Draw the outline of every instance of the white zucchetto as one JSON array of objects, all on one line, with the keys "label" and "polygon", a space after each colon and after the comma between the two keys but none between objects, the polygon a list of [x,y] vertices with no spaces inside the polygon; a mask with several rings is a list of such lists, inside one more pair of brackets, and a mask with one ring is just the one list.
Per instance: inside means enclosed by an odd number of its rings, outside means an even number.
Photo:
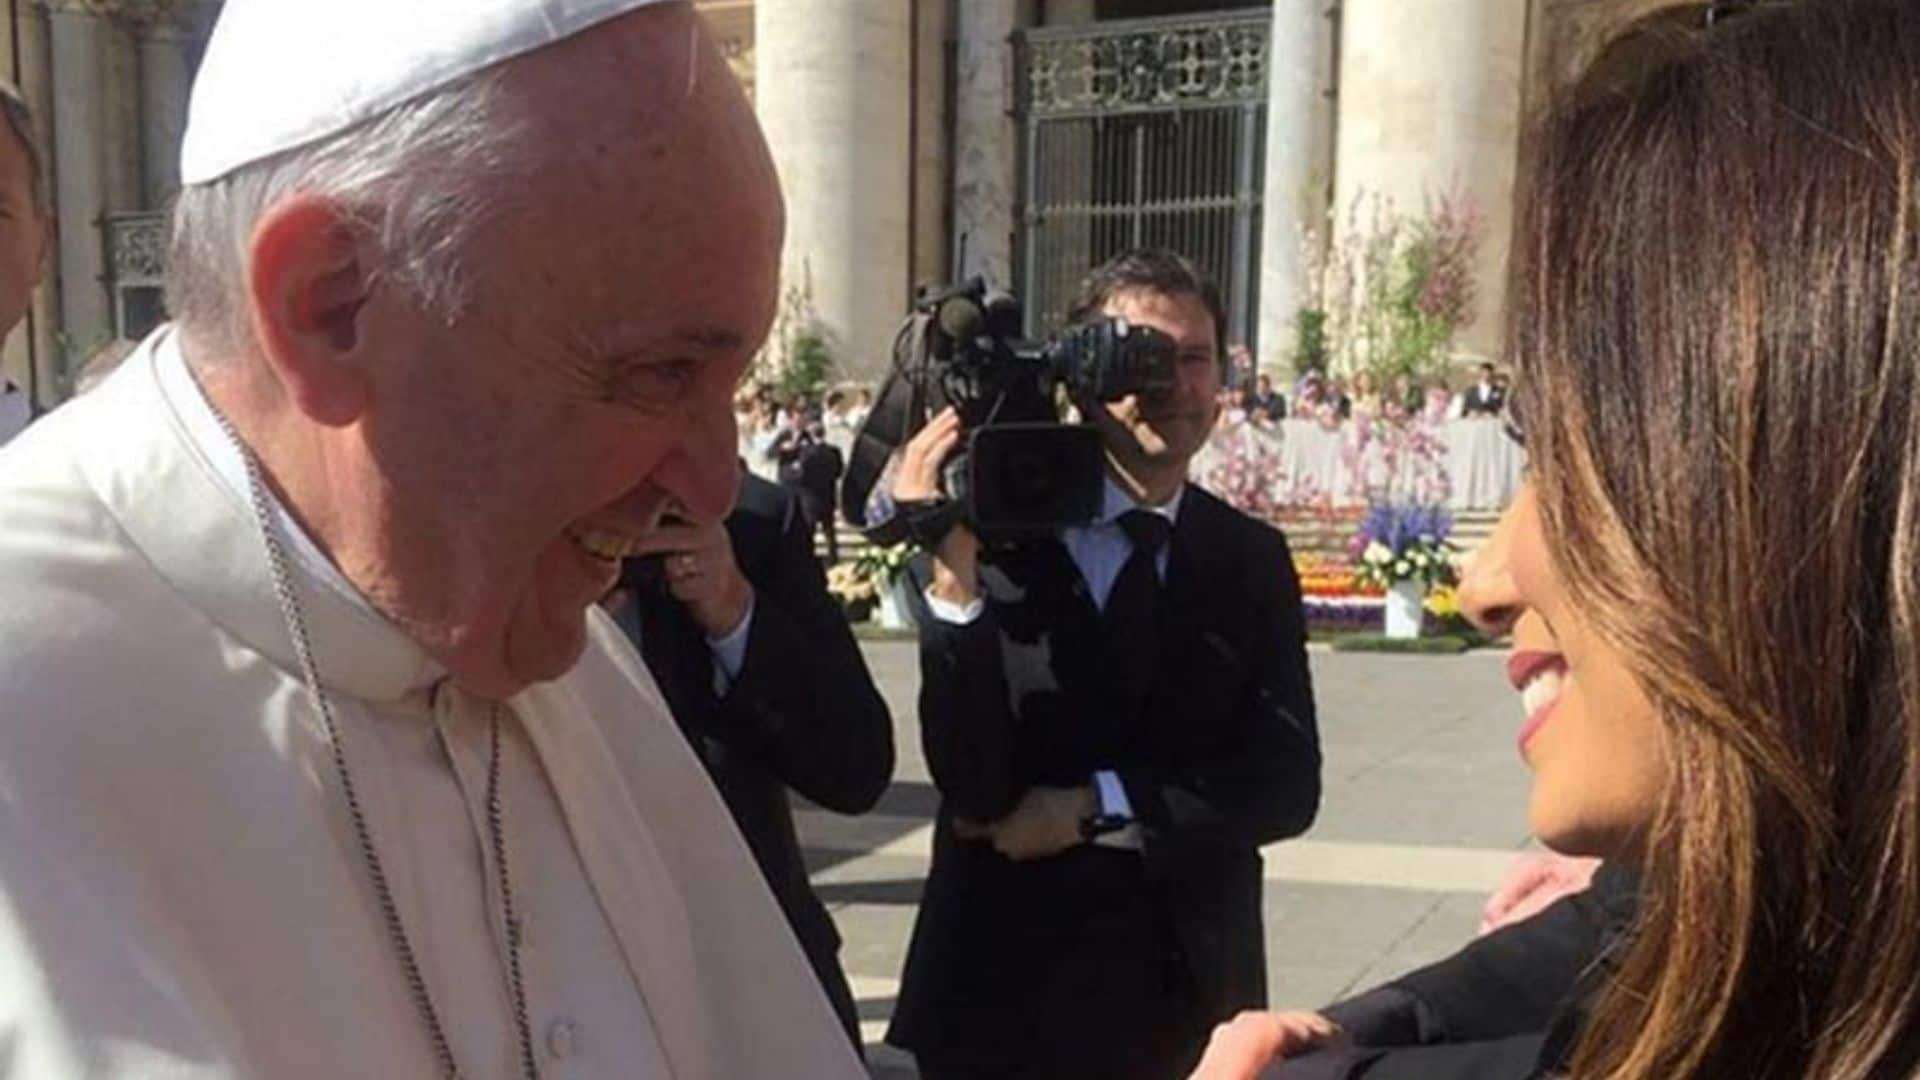
[{"label": "white zucchetto", "polygon": [[614,17],[663,0],[226,0],[194,83],[181,156],[182,182],[189,185],[213,181],[236,169],[333,136],[476,72],[567,38]]}]

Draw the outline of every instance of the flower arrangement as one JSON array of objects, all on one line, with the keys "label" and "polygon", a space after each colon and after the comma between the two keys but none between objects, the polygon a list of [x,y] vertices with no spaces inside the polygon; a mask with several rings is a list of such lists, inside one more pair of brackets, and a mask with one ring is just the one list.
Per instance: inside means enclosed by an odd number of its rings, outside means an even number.
[{"label": "flower arrangement", "polygon": [[1316,229],[1305,232],[1302,243],[1308,293],[1296,315],[1296,366],[1305,371],[1330,363],[1341,371],[1369,371],[1378,385],[1389,386],[1397,378],[1425,379],[1446,365],[1456,331],[1473,320],[1476,305],[1475,268],[1484,221],[1469,199],[1451,192],[1430,198],[1421,216],[1404,215],[1379,196],[1356,198],[1328,244]]},{"label": "flower arrangement", "polygon": [[1362,418],[1354,422],[1341,455],[1350,479],[1351,494],[1371,505],[1443,506],[1451,498],[1453,487],[1447,461],[1448,449],[1437,426],[1412,417],[1396,420]]},{"label": "flower arrangement", "polygon": [[1202,486],[1242,512],[1258,518],[1271,519],[1281,510],[1282,501],[1276,489],[1281,470],[1280,457],[1272,437],[1250,424],[1242,424],[1218,434],[1211,440],[1206,464],[1197,470]]},{"label": "flower arrangement", "polygon": [[915,551],[914,547],[906,541],[888,546],[871,546],[852,562],[853,572],[866,580],[876,591],[890,589],[895,581],[903,574]]},{"label": "flower arrangement", "polygon": [[877,599],[878,587],[871,577],[856,562],[842,562],[832,566],[825,572],[828,591],[841,602],[842,606],[851,609],[864,605],[870,605]]},{"label": "flower arrangement", "polygon": [[1349,547],[1355,561],[1355,579],[1385,587],[1412,580],[1426,588],[1455,582],[1453,556],[1457,548],[1449,542],[1452,524],[1450,515],[1438,505],[1375,504],[1361,523]]},{"label": "flower arrangement", "polygon": [[1295,561],[1303,597],[1333,600],[1360,597],[1378,597],[1382,590],[1377,584],[1360,580],[1352,566],[1342,562],[1318,561],[1304,564]]},{"label": "flower arrangement", "polygon": [[1317,557],[1296,558],[1294,565],[1301,584],[1304,621],[1311,634],[1335,635],[1359,632],[1378,632],[1382,621],[1383,591],[1378,585],[1358,580],[1353,567],[1344,562]]}]

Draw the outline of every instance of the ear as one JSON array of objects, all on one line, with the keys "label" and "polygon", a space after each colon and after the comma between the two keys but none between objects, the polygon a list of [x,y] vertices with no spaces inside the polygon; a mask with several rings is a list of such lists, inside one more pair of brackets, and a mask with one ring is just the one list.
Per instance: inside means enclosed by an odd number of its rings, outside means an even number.
[{"label": "ear", "polygon": [[363,228],[340,203],[315,196],[296,196],[269,209],[252,236],[249,282],[251,320],[266,360],[299,412],[326,426],[344,426],[357,420],[367,407],[370,381],[357,361],[361,339],[360,314],[368,298],[372,278]]}]

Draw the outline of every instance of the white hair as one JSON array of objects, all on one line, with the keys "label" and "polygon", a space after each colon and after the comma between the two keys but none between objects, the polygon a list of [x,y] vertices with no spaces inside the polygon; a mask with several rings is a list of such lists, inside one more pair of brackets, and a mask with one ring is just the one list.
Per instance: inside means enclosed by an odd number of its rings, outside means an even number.
[{"label": "white hair", "polygon": [[425,309],[452,324],[468,302],[472,276],[464,258],[477,225],[497,213],[517,164],[524,170],[525,154],[515,149],[520,127],[502,104],[496,79],[483,73],[397,107],[340,135],[240,168],[216,180],[183,188],[174,207],[166,289],[169,309],[183,328],[219,347],[237,350],[253,341],[246,308],[252,235],[268,210],[293,194],[315,195],[341,204],[376,242],[375,276],[409,290]]}]

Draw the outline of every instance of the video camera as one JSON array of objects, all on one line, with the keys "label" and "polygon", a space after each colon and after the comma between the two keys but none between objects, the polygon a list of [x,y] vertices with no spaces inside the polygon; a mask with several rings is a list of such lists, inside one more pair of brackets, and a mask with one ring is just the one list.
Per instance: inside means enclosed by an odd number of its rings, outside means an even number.
[{"label": "video camera", "polygon": [[[1018,299],[975,278],[961,285],[924,294],[896,336],[892,368],[856,438],[841,493],[843,514],[877,543],[892,543],[911,535],[931,545],[956,522],[966,522],[987,541],[1012,540],[1094,520],[1101,506],[1104,453],[1098,431],[1088,424],[1061,422],[1061,399],[1090,404],[1172,389],[1176,379],[1176,343],[1163,333],[1110,316],[1068,328],[1043,343],[1021,340],[1022,311]],[[889,458],[937,413],[951,404],[967,433],[964,448],[942,466],[944,499],[928,504],[900,505],[883,520],[868,522],[871,496]]]}]

